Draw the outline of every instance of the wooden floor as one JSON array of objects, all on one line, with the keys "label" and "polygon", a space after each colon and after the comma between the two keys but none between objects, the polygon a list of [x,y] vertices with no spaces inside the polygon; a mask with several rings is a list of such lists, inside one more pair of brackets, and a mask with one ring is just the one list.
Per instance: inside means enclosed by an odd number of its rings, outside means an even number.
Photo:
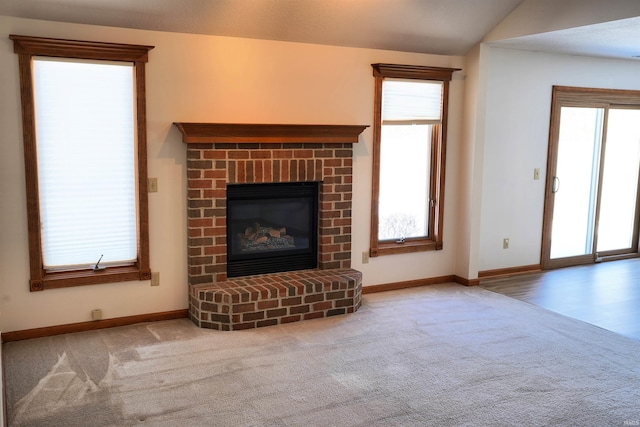
[{"label": "wooden floor", "polygon": [[558,313],[596,325],[600,327],[640,341],[640,259],[632,259],[599,263],[594,265],[573,267],[547,271],[540,273],[517,275],[506,277],[482,279],[480,287],[537,305]]}]

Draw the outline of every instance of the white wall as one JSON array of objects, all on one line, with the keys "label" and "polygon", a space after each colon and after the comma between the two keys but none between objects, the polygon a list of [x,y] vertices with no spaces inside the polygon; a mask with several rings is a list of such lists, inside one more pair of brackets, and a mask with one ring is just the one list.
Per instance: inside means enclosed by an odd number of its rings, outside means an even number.
[{"label": "white wall", "polygon": [[[489,47],[485,58],[488,68],[484,106],[485,116],[485,128],[482,137],[484,145],[479,254],[479,271],[539,264],[540,258],[543,209],[552,85],[623,89],[640,89],[640,62],[631,60],[615,60],[540,53]],[[541,168],[541,180],[533,180],[533,168]],[[510,249],[502,250],[502,240],[506,237],[510,238]]]},{"label": "white wall", "polygon": [[[258,123],[372,124],[373,115],[373,78],[370,64],[380,62],[463,68],[464,58],[221,37],[155,32],[19,19],[0,16],[0,238],[0,309],[3,332],[89,321],[91,309],[102,308],[105,319],[187,308],[185,147],[172,121]],[[25,192],[17,57],[8,34],[153,45],[147,70],[149,176],[158,178],[160,192],[150,194],[151,269],[161,273],[160,286],[151,288],[148,281],[87,286],[31,293],[28,289],[29,276]],[[366,130],[354,148],[353,267],[363,272],[365,286],[453,274],[456,254],[457,185],[459,146],[464,82],[456,78],[451,86],[445,214],[444,251],[372,258],[368,264],[361,265],[362,253],[368,250],[371,179],[371,128]]]},{"label": "white wall", "polygon": [[483,138],[479,137],[484,133],[484,123],[485,111],[483,107],[485,99],[486,75],[486,61],[483,60],[487,46],[480,44],[467,53],[466,58],[463,134],[460,152],[459,171],[459,210],[457,255],[456,262],[456,275],[470,279],[476,279],[478,271],[478,254],[480,230],[480,217],[477,213],[480,207],[480,199],[482,184],[482,165]]}]

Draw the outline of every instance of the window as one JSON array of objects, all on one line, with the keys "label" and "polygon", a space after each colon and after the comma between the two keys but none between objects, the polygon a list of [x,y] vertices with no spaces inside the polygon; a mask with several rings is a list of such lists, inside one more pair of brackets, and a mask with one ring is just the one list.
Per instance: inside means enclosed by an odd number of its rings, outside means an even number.
[{"label": "window", "polygon": [[371,243],[370,253],[372,257],[383,255],[442,249],[444,186],[448,85],[453,72],[458,69],[386,64],[372,64],[375,81],[374,136],[373,159]]},{"label": "window", "polygon": [[30,289],[34,291],[55,288],[112,282],[150,279],[148,232],[147,173],[144,67],[151,46],[126,45],[13,36],[14,50],[19,56],[27,196],[30,262]]}]

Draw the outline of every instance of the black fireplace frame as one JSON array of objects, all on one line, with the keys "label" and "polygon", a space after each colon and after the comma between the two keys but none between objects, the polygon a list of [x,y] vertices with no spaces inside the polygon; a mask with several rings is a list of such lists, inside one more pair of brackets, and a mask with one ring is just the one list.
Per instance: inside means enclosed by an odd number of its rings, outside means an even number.
[{"label": "black fireplace frame", "polygon": [[[319,201],[319,182],[286,182],[277,183],[227,184],[227,213],[226,217],[227,237],[227,277],[239,277],[255,275],[317,268],[318,262],[318,231]],[[231,210],[236,202],[271,200],[277,199],[296,200],[306,199],[310,212],[308,220],[309,239],[308,247],[299,249],[275,250],[270,251],[238,254],[232,252],[234,241]]]}]

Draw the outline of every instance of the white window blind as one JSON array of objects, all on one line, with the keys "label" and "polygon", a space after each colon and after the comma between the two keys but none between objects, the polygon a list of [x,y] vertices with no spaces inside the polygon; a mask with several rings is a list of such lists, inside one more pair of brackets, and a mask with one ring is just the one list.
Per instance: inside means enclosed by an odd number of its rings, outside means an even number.
[{"label": "white window blind", "polygon": [[400,121],[406,122],[410,121],[417,122],[438,122],[441,120],[442,108],[442,90],[443,86],[442,82],[392,79],[385,79],[383,85],[382,116],[383,123],[387,122]]},{"label": "white window blind", "polygon": [[75,269],[94,264],[104,254],[101,265],[124,265],[134,263],[137,257],[137,215],[135,99],[133,64],[117,62],[63,60],[35,57],[33,63],[38,172],[43,258],[44,269]]}]

